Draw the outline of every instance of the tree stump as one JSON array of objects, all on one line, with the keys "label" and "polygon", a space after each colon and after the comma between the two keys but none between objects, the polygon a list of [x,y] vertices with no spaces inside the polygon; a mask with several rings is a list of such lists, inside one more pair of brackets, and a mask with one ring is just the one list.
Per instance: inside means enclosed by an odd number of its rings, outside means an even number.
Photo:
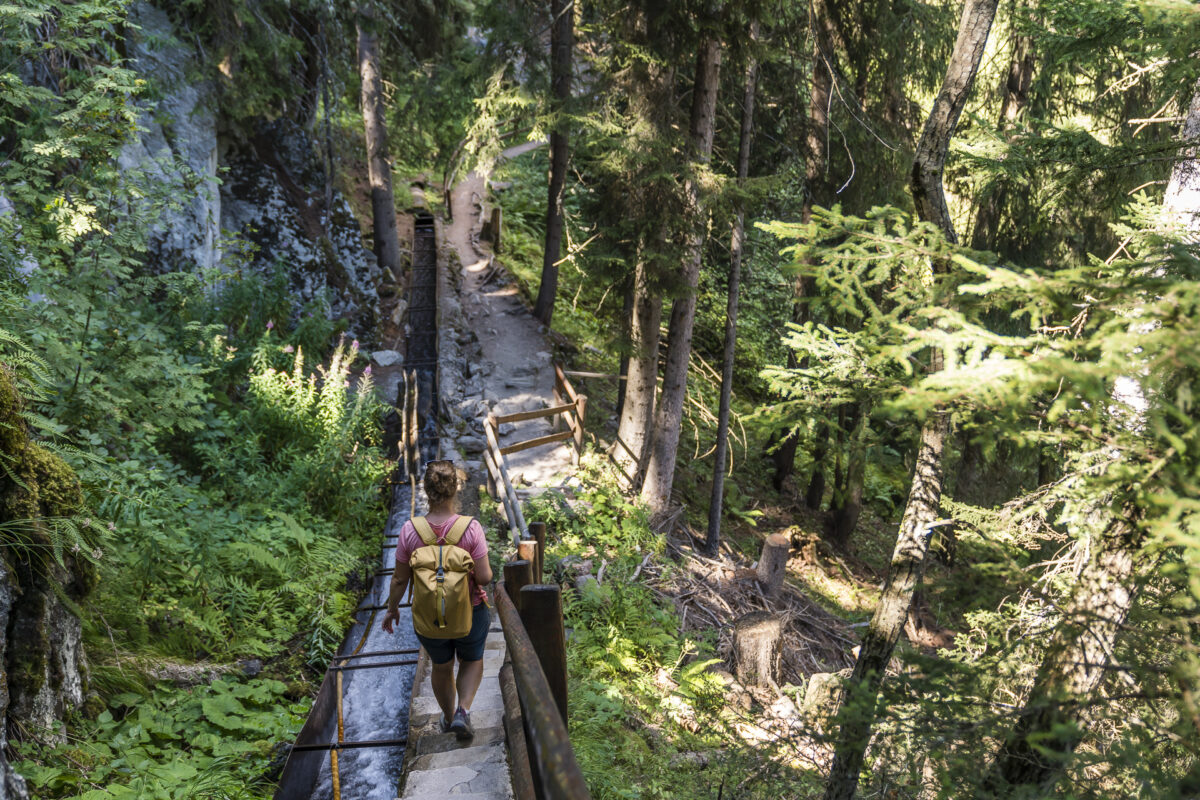
[{"label": "tree stump", "polygon": [[767,612],[757,611],[742,616],[734,622],[733,643],[734,671],[739,681],[746,686],[769,686],[773,683],[778,684],[780,676],[783,619]]},{"label": "tree stump", "polygon": [[765,595],[772,598],[777,597],[783,585],[790,548],[790,539],[782,534],[772,534],[765,539],[757,570],[757,578],[763,586]]},{"label": "tree stump", "polygon": [[822,732],[827,732],[830,724],[842,701],[845,692],[844,683],[852,674],[852,669],[845,669],[835,673],[816,673],[810,676],[800,710],[802,715],[813,724],[816,729]]}]

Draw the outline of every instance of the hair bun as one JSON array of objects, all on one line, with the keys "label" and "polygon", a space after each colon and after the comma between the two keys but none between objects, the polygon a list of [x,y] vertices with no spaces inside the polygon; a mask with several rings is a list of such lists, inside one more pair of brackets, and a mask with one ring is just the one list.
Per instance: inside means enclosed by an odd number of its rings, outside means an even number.
[{"label": "hair bun", "polygon": [[456,468],[451,461],[444,460],[442,461],[433,461],[426,465],[424,480],[424,488],[430,504],[438,504],[454,497],[458,490],[458,477]]}]

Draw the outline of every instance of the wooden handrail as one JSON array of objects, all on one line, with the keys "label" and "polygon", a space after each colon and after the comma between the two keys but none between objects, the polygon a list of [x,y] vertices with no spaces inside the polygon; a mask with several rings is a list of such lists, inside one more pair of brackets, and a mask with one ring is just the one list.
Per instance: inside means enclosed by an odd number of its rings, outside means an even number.
[{"label": "wooden handrail", "polygon": [[[500,416],[489,414],[483,424],[486,441],[484,461],[488,471],[488,490],[503,503],[515,547],[520,541],[529,539],[529,529],[524,520],[519,498],[509,478],[508,455],[544,445],[573,440],[576,463],[583,453],[587,396],[578,394],[568,380],[561,366],[554,364],[556,377],[554,390],[557,404],[550,408],[519,412]],[[503,446],[499,443],[499,425],[555,417],[564,418],[568,429]]]},{"label": "wooden handrail", "polygon": [[573,430],[568,430],[547,435],[505,446],[500,449],[501,455],[506,455],[543,445],[555,443],[575,438],[575,434]]},{"label": "wooden handrail", "polygon": [[544,409],[519,412],[494,417],[498,425],[554,416],[566,412],[572,411],[575,407],[574,403],[570,403],[564,405],[556,406]]},{"label": "wooden handrail", "polygon": [[590,794],[570,743],[564,718],[560,711],[538,654],[504,582],[496,584],[494,595],[506,642],[507,650],[512,660],[513,676],[528,732],[535,780],[539,782],[544,800],[590,800]]}]

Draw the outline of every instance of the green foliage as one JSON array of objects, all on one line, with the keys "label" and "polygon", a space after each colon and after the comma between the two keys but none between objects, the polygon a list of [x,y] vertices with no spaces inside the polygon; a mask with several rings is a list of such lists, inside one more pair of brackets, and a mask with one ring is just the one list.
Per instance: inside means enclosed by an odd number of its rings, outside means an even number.
[{"label": "green foliage", "polygon": [[[594,575],[604,563],[603,583],[564,594],[566,626],[572,631],[567,644],[572,744],[593,796],[600,800],[623,798],[716,797],[717,786],[743,784],[749,798],[777,797],[784,786],[794,792],[799,780],[799,770],[764,766],[763,755],[773,747],[756,748],[740,742],[733,728],[738,720],[726,715],[724,685],[711,668],[719,664],[711,638],[680,634],[674,607],[644,583],[629,580],[640,565],[663,558],[666,541],[649,529],[644,509],[626,499],[595,454],[584,459],[576,507],[587,511],[577,514],[547,494],[529,502],[526,518],[547,521],[555,536],[548,546],[547,564],[557,563],[571,575],[586,559]],[[719,752],[703,773],[680,754]]]},{"label": "green foliage", "polygon": [[285,684],[275,680],[234,681],[222,679],[193,689],[161,688],[145,693],[123,693],[112,698],[110,710],[102,712],[95,721],[79,721],[65,745],[32,747],[16,765],[38,797],[86,800],[186,800],[257,800],[271,796],[271,788],[263,776],[276,754],[277,742],[290,738],[308,713],[309,701],[291,702],[284,696]]}]

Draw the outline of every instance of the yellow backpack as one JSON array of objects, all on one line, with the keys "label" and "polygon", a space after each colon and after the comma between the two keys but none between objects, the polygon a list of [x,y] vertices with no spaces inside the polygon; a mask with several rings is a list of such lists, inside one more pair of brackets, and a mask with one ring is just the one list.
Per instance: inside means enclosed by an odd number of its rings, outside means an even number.
[{"label": "yellow backpack", "polygon": [[409,563],[413,575],[412,616],[415,631],[428,638],[445,639],[463,638],[471,632],[473,618],[473,611],[469,579],[473,572],[474,562],[468,551],[457,545],[472,521],[472,517],[460,516],[440,542],[425,517],[412,517],[412,524],[425,545],[413,551]]}]

